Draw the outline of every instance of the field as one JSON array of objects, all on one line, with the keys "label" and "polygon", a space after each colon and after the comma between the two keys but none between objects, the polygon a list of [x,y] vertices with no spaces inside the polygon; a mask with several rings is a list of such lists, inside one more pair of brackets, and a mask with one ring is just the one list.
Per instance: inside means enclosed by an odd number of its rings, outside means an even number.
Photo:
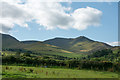
[{"label": "field", "polygon": [[[34,54],[30,54],[35,56],[38,55],[36,56],[44,55],[51,56],[56,55],[65,57],[74,58],[78,58],[86,56],[86,55],[74,53],[68,52],[64,50],[61,50],[61,52],[56,52],[44,51],[46,52],[38,50],[39,52],[38,53],[35,51],[37,54],[32,53]],[[12,51],[2,51],[2,55],[4,52],[4,56],[12,56],[16,55],[16,52]],[[24,52],[22,53],[21,54],[21,55],[25,53]]]},{"label": "field", "polygon": [[109,72],[101,71],[103,72],[98,71],[88,70],[84,70],[70,69],[54,68],[49,68],[35,67],[15,66],[2,66],[2,77],[5,78],[118,78],[118,74],[117,73]]}]

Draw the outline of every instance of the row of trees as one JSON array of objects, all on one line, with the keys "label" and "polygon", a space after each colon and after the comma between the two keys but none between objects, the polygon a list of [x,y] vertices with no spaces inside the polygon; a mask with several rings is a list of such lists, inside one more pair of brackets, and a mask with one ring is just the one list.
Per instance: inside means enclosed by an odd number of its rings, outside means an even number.
[{"label": "row of trees", "polygon": [[[3,64],[15,64],[19,65],[24,64],[28,66],[43,66],[52,67],[57,66],[69,68],[86,69],[100,70],[111,71],[120,71],[120,50],[117,49],[114,54],[113,50],[109,49],[105,49],[100,51],[97,51],[92,54],[88,55],[87,57],[77,58],[71,58],[55,55],[42,55],[39,53],[34,53],[30,51],[19,49],[6,49],[3,51],[9,51],[16,52],[16,55],[14,56],[4,56],[4,54],[2,58]],[[40,54],[37,56],[33,56],[33,54],[35,55],[36,54]],[[22,55],[21,57],[21,53],[25,53]]]},{"label": "row of trees", "polygon": [[107,55],[112,54],[114,52],[110,49],[105,49],[103,50],[97,51],[93,53],[90,55],[89,54],[89,58],[101,57]]},{"label": "row of trees", "polygon": [[105,49],[103,50],[97,51],[87,56],[86,59],[90,60],[99,61],[106,61],[119,62],[120,64],[120,50],[118,49],[114,50],[110,49]]},{"label": "row of trees", "polygon": [[43,66],[52,67],[56,66],[61,67],[70,68],[85,69],[99,70],[110,71],[117,72],[115,71],[120,71],[120,63],[115,63],[104,61],[91,61],[83,60],[85,61],[81,60],[74,60],[76,59],[70,60],[61,60],[47,59],[42,59],[35,57],[37,58],[25,57],[17,58],[13,56],[8,56],[10,57],[6,57],[2,58],[3,65],[4,64],[8,64],[6,65],[11,64],[18,64],[16,65],[24,64],[28,66]]}]

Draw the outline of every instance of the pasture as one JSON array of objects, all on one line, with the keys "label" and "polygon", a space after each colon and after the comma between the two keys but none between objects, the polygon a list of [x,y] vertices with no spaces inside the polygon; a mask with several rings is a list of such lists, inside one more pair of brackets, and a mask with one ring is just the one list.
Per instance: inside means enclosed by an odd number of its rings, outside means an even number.
[{"label": "pasture", "polygon": [[117,73],[102,71],[84,70],[71,69],[55,68],[47,68],[37,67],[33,67],[17,66],[7,66],[3,65],[2,68],[2,77],[5,78],[118,78],[118,74]]}]

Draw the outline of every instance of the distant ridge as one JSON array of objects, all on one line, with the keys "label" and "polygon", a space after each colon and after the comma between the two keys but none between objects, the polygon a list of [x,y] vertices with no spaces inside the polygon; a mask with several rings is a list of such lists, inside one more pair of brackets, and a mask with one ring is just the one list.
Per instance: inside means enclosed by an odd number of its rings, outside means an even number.
[{"label": "distant ridge", "polygon": [[13,48],[11,47],[21,45],[21,42],[12,36],[7,34],[1,34],[0,32],[0,36],[2,36],[2,48]]},{"label": "distant ridge", "polygon": [[62,55],[67,56],[75,55],[76,56],[74,53],[66,50],[64,50],[56,46],[51,45],[43,43],[44,42],[36,41],[31,41],[33,40],[25,41],[20,41],[13,37],[9,35],[5,34],[0,34],[2,37],[2,49],[4,50],[9,49],[13,49],[13,51],[16,50],[20,49],[18,50],[24,50],[29,51],[37,55],[47,55],[51,56],[49,55],[54,56],[52,55],[56,56],[54,55],[64,56]]},{"label": "distant ridge", "polygon": [[77,53],[90,53],[97,50],[106,49],[111,48],[113,47],[105,43],[92,40],[84,36],[79,36],[81,37],[73,38],[56,38],[44,41],[44,43],[52,45],[57,46],[63,49]]},{"label": "distant ridge", "polygon": [[38,42],[39,42],[41,41],[29,40],[27,41],[20,41],[25,44],[30,44]]},{"label": "distant ridge", "polygon": [[3,42],[2,48],[15,48],[22,49],[26,49],[39,52],[47,53],[48,50],[49,54],[51,52],[61,52],[62,50],[66,50],[67,53],[67,51],[70,52],[84,54],[84,53],[88,54],[93,52],[94,51],[105,49],[108,49],[113,47],[105,43],[92,40],[84,36],[82,36],[75,38],[58,38],[58,37],[56,38],[47,40],[42,42],[42,41],[29,40],[27,41],[20,41],[10,35],[5,34],[0,34],[1,35],[2,35],[2,44]]}]

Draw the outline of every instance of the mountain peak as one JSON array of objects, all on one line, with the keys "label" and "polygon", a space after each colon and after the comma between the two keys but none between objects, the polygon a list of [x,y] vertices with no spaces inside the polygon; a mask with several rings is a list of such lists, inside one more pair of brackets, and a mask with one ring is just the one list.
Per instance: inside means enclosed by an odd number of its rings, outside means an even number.
[{"label": "mountain peak", "polygon": [[94,41],[84,36],[80,36],[80,37],[75,38],[75,40],[80,41]]},{"label": "mountain peak", "polygon": [[76,37],[79,38],[88,38],[84,36],[78,36],[80,37]]}]

